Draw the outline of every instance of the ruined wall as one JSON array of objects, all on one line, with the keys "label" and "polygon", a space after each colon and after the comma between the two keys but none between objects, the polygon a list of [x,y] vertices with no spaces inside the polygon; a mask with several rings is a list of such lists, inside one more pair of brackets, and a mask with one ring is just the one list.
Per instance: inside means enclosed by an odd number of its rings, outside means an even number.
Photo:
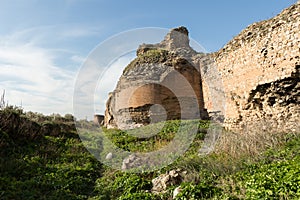
[{"label": "ruined wall", "polygon": [[104,123],[104,115],[95,114],[94,117],[94,121],[93,119],[94,124],[99,125],[103,125]]},{"label": "ruined wall", "polygon": [[226,113],[225,111],[226,124],[229,128],[234,129],[243,127],[252,129],[264,127],[265,131],[279,130],[285,132],[300,130],[299,127],[300,111],[299,106],[300,102],[299,89],[300,91],[299,74],[299,69],[300,63],[299,59],[300,53],[300,4],[298,2],[272,19],[252,24],[244,30],[221,50],[212,55],[221,74],[226,96]]},{"label": "ruined wall", "polygon": [[[221,49],[217,52],[210,54],[197,53],[189,45],[188,32],[186,28],[182,27],[171,30],[162,42],[157,44],[143,44],[137,51],[137,58],[126,67],[118,83],[117,87],[108,100],[105,118],[105,125],[124,129],[149,124],[151,120],[160,121],[167,119],[179,119],[206,118],[206,109],[209,113],[211,118],[223,123],[228,129],[246,132],[266,131],[295,132],[300,132],[300,85],[299,81],[300,51],[300,5],[299,1],[294,5],[288,8],[274,18],[250,25]],[[199,109],[194,109],[196,104]]]},{"label": "ruined wall", "polygon": [[155,122],[174,119],[190,119],[207,118],[203,100],[201,76],[199,68],[191,58],[198,54],[189,45],[188,31],[183,26],[170,31],[161,43],[148,45],[142,44],[137,51],[137,58],[130,63],[125,69],[118,83],[107,104],[105,123],[106,127],[117,127],[123,129],[127,129]]}]

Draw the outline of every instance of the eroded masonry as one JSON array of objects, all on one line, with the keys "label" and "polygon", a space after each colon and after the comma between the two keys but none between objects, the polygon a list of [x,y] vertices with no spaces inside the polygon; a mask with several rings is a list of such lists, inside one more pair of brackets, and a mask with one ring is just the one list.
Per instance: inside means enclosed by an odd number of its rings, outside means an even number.
[{"label": "eroded masonry", "polygon": [[286,9],[274,18],[250,25],[226,45],[217,52],[209,54],[199,53],[193,50],[189,44],[188,30],[184,27],[172,29],[165,37],[163,41],[157,44],[141,44],[137,51],[137,57],[124,70],[115,90],[111,93],[107,102],[104,124],[108,127],[114,127],[124,129],[132,128],[160,121],[174,119],[206,119],[210,117],[219,119],[227,127],[232,130],[255,131],[256,127],[264,131],[274,131],[289,132],[300,131],[300,110],[299,106],[300,98],[300,38],[300,2]]}]

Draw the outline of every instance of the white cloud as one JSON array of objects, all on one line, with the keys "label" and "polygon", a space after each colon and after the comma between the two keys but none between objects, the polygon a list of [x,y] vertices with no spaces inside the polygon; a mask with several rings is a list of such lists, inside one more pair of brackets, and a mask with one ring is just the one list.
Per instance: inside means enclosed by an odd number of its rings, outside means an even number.
[{"label": "white cloud", "polygon": [[81,64],[86,60],[86,58],[82,56],[78,55],[73,55],[72,57],[71,55],[71,60],[74,62]]},{"label": "white cloud", "polygon": [[48,114],[51,113],[72,113],[72,98],[73,86],[75,75],[75,71],[66,70],[62,67],[54,65],[57,55],[53,51],[40,47],[31,41],[22,43],[19,37],[12,35],[11,37],[5,36],[5,41],[1,40],[0,45],[0,89],[6,90],[6,99],[13,105],[20,105],[21,101],[25,110],[29,110],[41,112]]},{"label": "white cloud", "polygon": [[[5,89],[6,91],[6,98],[11,105],[22,105],[24,109],[47,114],[56,113],[73,113],[73,98],[76,98],[78,103],[80,103],[79,115],[75,117],[86,117],[91,118],[94,112],[104,113],[106,100],[109,92],[113,91],[118,80],[123,70],[135,55],[126,55],[121,57],[109,66],[98,83],[98,86],[95,92],[95,86],[100,75],[105,68],[99,63],[98,58],[94,61],[90,57],[87,61],[85,56],[80,55],[78,49],[73,49],[75,45],[71,44],[70,47],[65,42],[73,42],[75,37],[79,40],[92,35],[98,33],[96,29],[83,27],[81,32],[80,26],[70,25],[65,27],[59,26],[47,26],[39,27],[18,31],[8,35],[0,36],[0,92]],[[77,71],[84,62],[90,67],[82,69],[80,78],[88,81],[81,81],[75,80],[77,78]],[[73,97],[75,81],[80,84],[78,88],[77,94]],[[92,106],[94,101],[95,110],[87,110]],[[89,96],[92,103],[85,101]],[[91,100],[95,95],[95,101]]]}]

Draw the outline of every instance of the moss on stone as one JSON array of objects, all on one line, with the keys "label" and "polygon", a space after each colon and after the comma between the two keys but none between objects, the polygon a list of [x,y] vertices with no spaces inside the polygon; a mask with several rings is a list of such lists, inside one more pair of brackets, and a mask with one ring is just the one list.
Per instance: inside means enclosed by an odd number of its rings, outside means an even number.
[{"label": "moss on stone", "polygon": [[123,73],[125,73],[135,68],[142,64],[153,63],[162,63],[168,60],[170,54],[169,51],[168,51],[164,49],[151,49],[142,54],[139,54],[137,58],[136,58],[130,63],[128,65],[124,70]]}]

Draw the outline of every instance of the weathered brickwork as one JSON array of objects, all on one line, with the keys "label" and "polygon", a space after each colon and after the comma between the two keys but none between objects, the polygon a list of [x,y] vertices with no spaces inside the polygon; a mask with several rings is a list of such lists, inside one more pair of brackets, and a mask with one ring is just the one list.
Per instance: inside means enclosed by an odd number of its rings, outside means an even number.
[{"label": "weathered brickwork", "polygon": [[300,54],[300,4],[298,3],[285,10],[274,18],[251,25],[243,31],[222,49],[214,54],[215,61],[221,74],[226,96],[226,107],[225,116],[227,127],[234,129],[240,127],[246,127],[250,125],[250,129],[258,123],[264,124],[265,130],[272,130],[276,129],[284,132],[299,130],[299,124],[300,114],[299,106],[300,102],[299,71],[300,62],[299,58]]},{"label": "weathered brickwork", "polygon": [[127,129],[149,124],[155,122],[176,119],[188,119],[209,118],[204,107],[204,100],[202,90],[202,80],[198,65],[193,58],[193,56],[201,57],[205,55],[195,52],[189,45],[188,30],[183,27],[179,27],[170,31],[162,42],[154,45],[142,44],[137,51],[137,58],[130,63],[125,69],[117,85],[116,89],[112,92],[107,105],[105,124],[109,127],[117,127],[123,129]]},{"label": "weathered brickwork", "polygon": [[[109,127],[116,127],[125,129],[147,124],[161,120],[184,118],[182,119],[206,118],[208,112],[211,118],[218,119],[219,123],[225,119],[224,124],[227,128],[244,132],[267,131],[291,132],[300,131],[300,74],[300,2],[286,9],[274,18],[250,25],[221,49],[217,52],[209,54],[197,53],[189,45],[188,32],[186,28],[182,27],[172,30],[160,44],[143,44],[137,51],[137,58],[127,66],[122,75],[115,90],[111,94],[107,103],[107,107],[104,124]],[[152,107],[156,105],[162,105],[162,107]]]}]

